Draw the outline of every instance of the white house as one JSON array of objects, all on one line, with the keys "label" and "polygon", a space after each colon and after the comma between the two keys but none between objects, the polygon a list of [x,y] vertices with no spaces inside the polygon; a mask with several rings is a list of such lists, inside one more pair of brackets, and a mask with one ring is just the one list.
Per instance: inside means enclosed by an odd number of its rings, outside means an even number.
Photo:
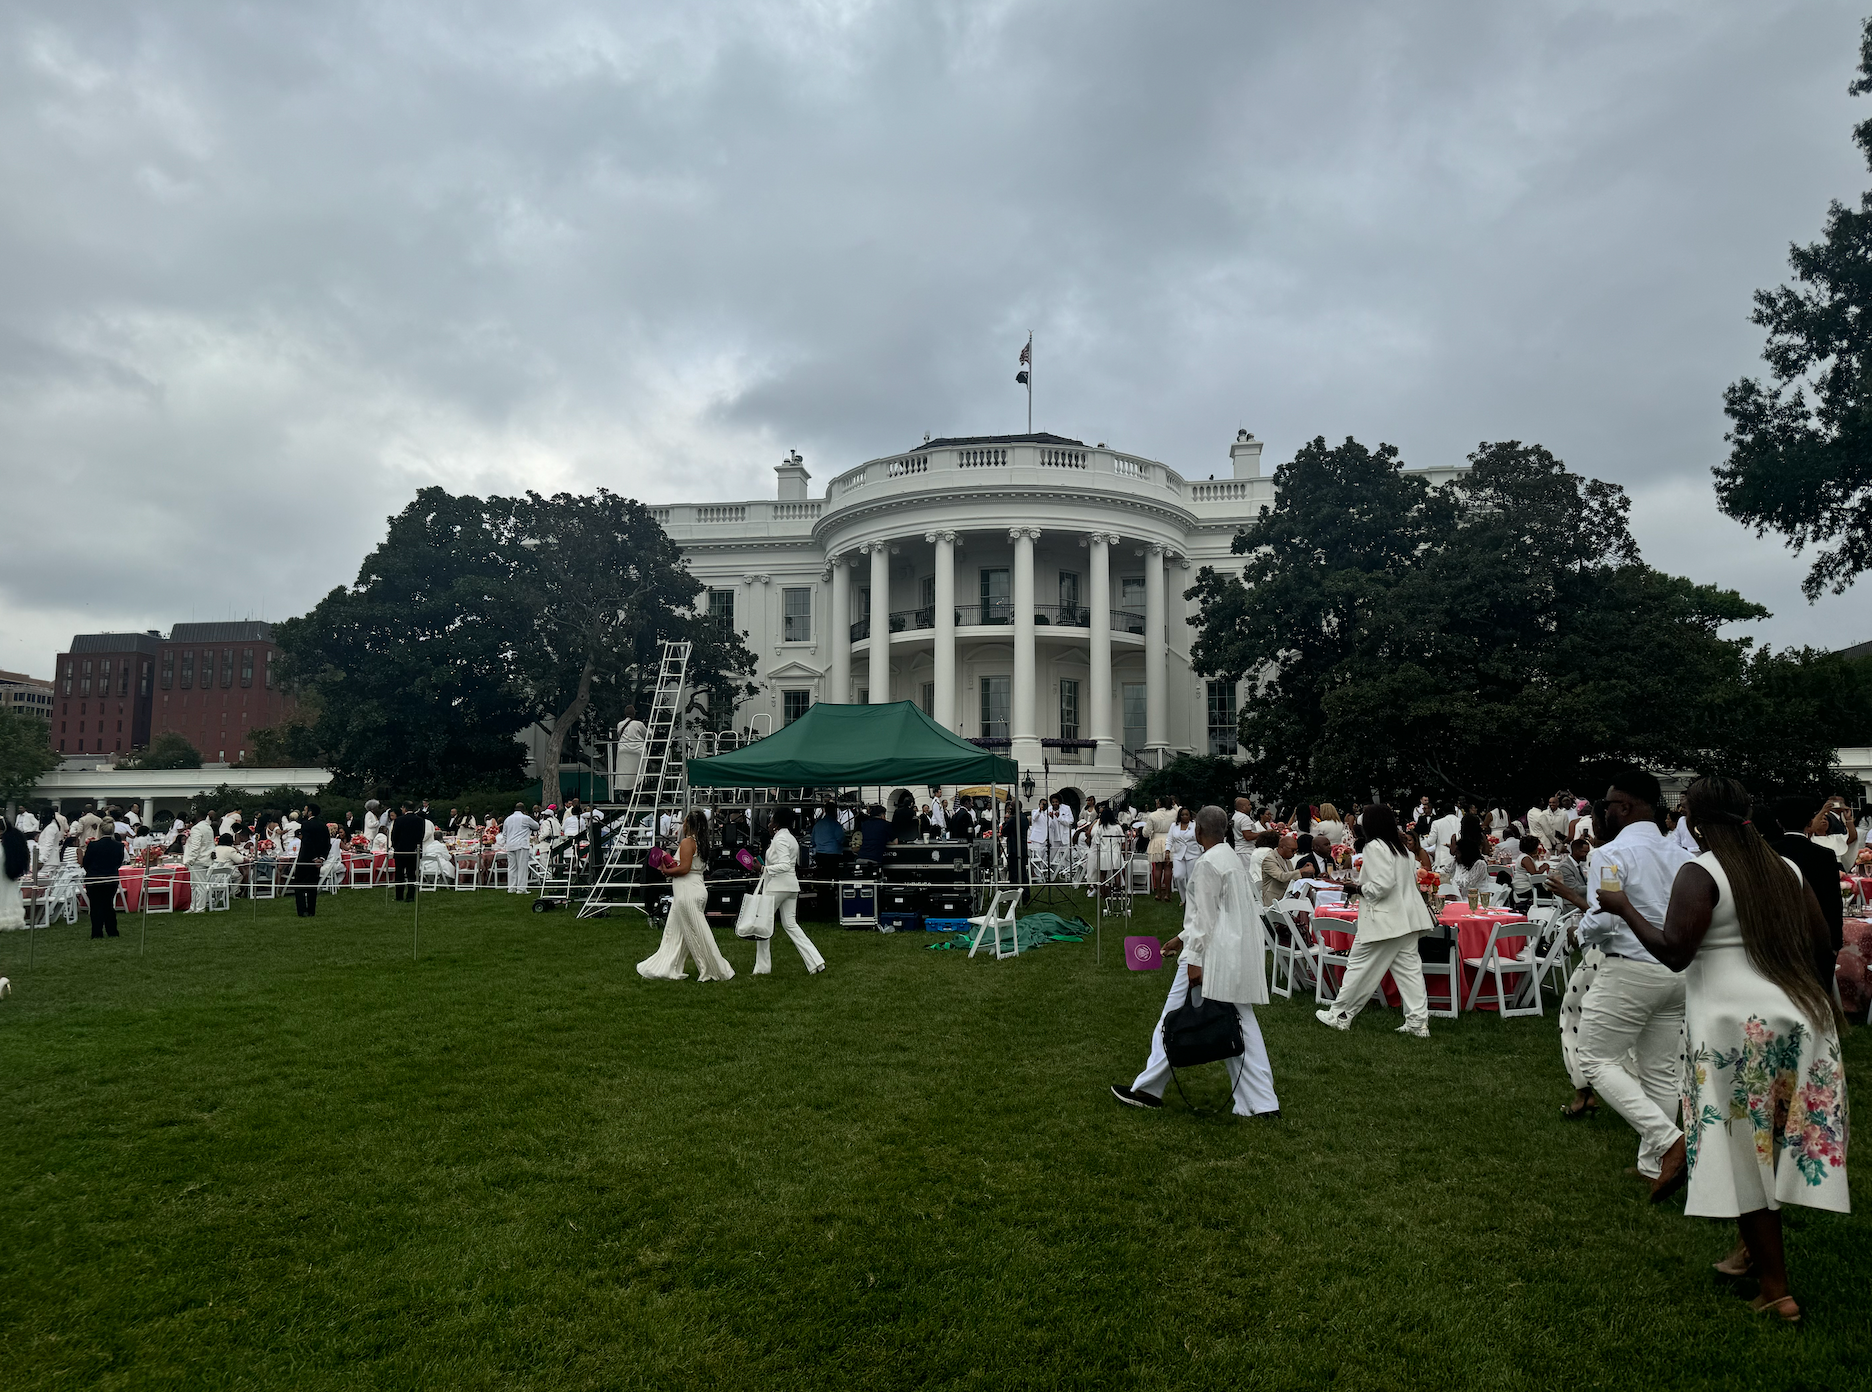
[{"label": "white house", "polygon": [[[1227,469],[1191,480],[1162,462],[1047,433],[927,440],[911,450],[859,464],[832,479],[821,499],[809,496],[810,475],[796,452],[777,467],[777,497],[763,501],[659,505],[652,510],[707,590],[708,611],[747,636],[764,690],[736,712],[739,725],[766,711],[777,728],[815,702],[916,701],[939,722],[964,736],[1006,745],[1025,773],[1051,763],[1051,783],[1103,796],[1121,786],[1131,771],[1187,751],[1234,753],[1239,684],[1201,680],[1190,669],[1193,605],[1183,597],[1199,566],[1240,564],[1229,552],[1234,533],[1274,499],[1273,481],[1261,472],[1262,442],[1242,430],[1229,448]],[[1420,474],[1439,483],[1459,471],[1440,467]]]}]

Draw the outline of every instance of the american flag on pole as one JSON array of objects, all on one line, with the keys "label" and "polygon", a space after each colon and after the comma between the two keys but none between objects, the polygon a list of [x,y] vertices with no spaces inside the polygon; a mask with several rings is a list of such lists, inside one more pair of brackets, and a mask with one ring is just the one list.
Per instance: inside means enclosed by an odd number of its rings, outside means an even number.
[{"label": "american flag on pole", "polygon": [[1031,340],[1021,348],[1018,360],[1021,370],[1017,371],[1015,380],[1020,384],[1025,385],[1029,384],[1032,359],[1031,353],[1032,345]]}]

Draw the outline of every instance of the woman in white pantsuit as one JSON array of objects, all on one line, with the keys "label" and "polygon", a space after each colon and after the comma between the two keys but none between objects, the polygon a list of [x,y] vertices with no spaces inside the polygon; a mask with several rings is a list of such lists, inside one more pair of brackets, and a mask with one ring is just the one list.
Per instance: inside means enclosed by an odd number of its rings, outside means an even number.
[{"label": "woman in white pantsuit", "polygon": [[[796,873],[800,852],[794,832],[795,809],[783,807],[775,811],[772,818],[774,833],[765,857],[764,891],[774,900],[775,920],[798,951],[810,975],[824,972],[827,963],[797,922],[796,908],[800,889]],[[771,937],[756,939],[754,975],[771,974]]]},{"label": "woman in white pantsuit", "polygon": [[1346,1031],[1388,972],[1392,976],[1403,1004],[1405,1019],[1398,1031],[1428,1038],[1428,1006],[1417,943],[1419,936],[1435,927],[1416,885],[1417,861],[1406,845],[1392,808],[1373,804],[1360,815],[1363,863],[1360,879],[1360,902],[1355,938],[1336,1002],[1316,1012],[1316,1018],[1330,1027]]}]

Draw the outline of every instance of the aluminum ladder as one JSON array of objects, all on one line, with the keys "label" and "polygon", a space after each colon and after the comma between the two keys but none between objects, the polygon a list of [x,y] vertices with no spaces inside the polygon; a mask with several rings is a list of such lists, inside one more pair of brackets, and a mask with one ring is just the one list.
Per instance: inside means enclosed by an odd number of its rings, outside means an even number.
[{"label": "aluminum ladder", "polygon": [[[608,805],[603,829],[607,844],[604,863],[579,908],[579,918],[604,916],[614,907],[635,907],[649,914],[649,897],[642,882],[646,856],[655,843],[657,818],[666,810],[687,811],[688,799],[684,745],[679,733],[687,666],[694,646],[689,640],[660,640],[661,659],[647,720],[646,736],[636,781],[627,800]],[[648,815],[648,827],[638,825]]]}]

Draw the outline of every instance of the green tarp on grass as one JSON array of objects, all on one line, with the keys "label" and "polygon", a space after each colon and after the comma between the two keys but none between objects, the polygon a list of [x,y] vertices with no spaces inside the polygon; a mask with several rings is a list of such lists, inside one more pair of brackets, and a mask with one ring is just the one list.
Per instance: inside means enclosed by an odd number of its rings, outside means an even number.
[{"label": "green tarp on grass", "polygon": [[981,748],[939,726],[910,701],[869,705],[816,704],[794,722],[744,749],[710,758],[687,760],[688,781],[694,787],[733,787],[832,788],[873,785],[932,785],[980,782],[1011,784],[1019,775],[1014,760]]}]

